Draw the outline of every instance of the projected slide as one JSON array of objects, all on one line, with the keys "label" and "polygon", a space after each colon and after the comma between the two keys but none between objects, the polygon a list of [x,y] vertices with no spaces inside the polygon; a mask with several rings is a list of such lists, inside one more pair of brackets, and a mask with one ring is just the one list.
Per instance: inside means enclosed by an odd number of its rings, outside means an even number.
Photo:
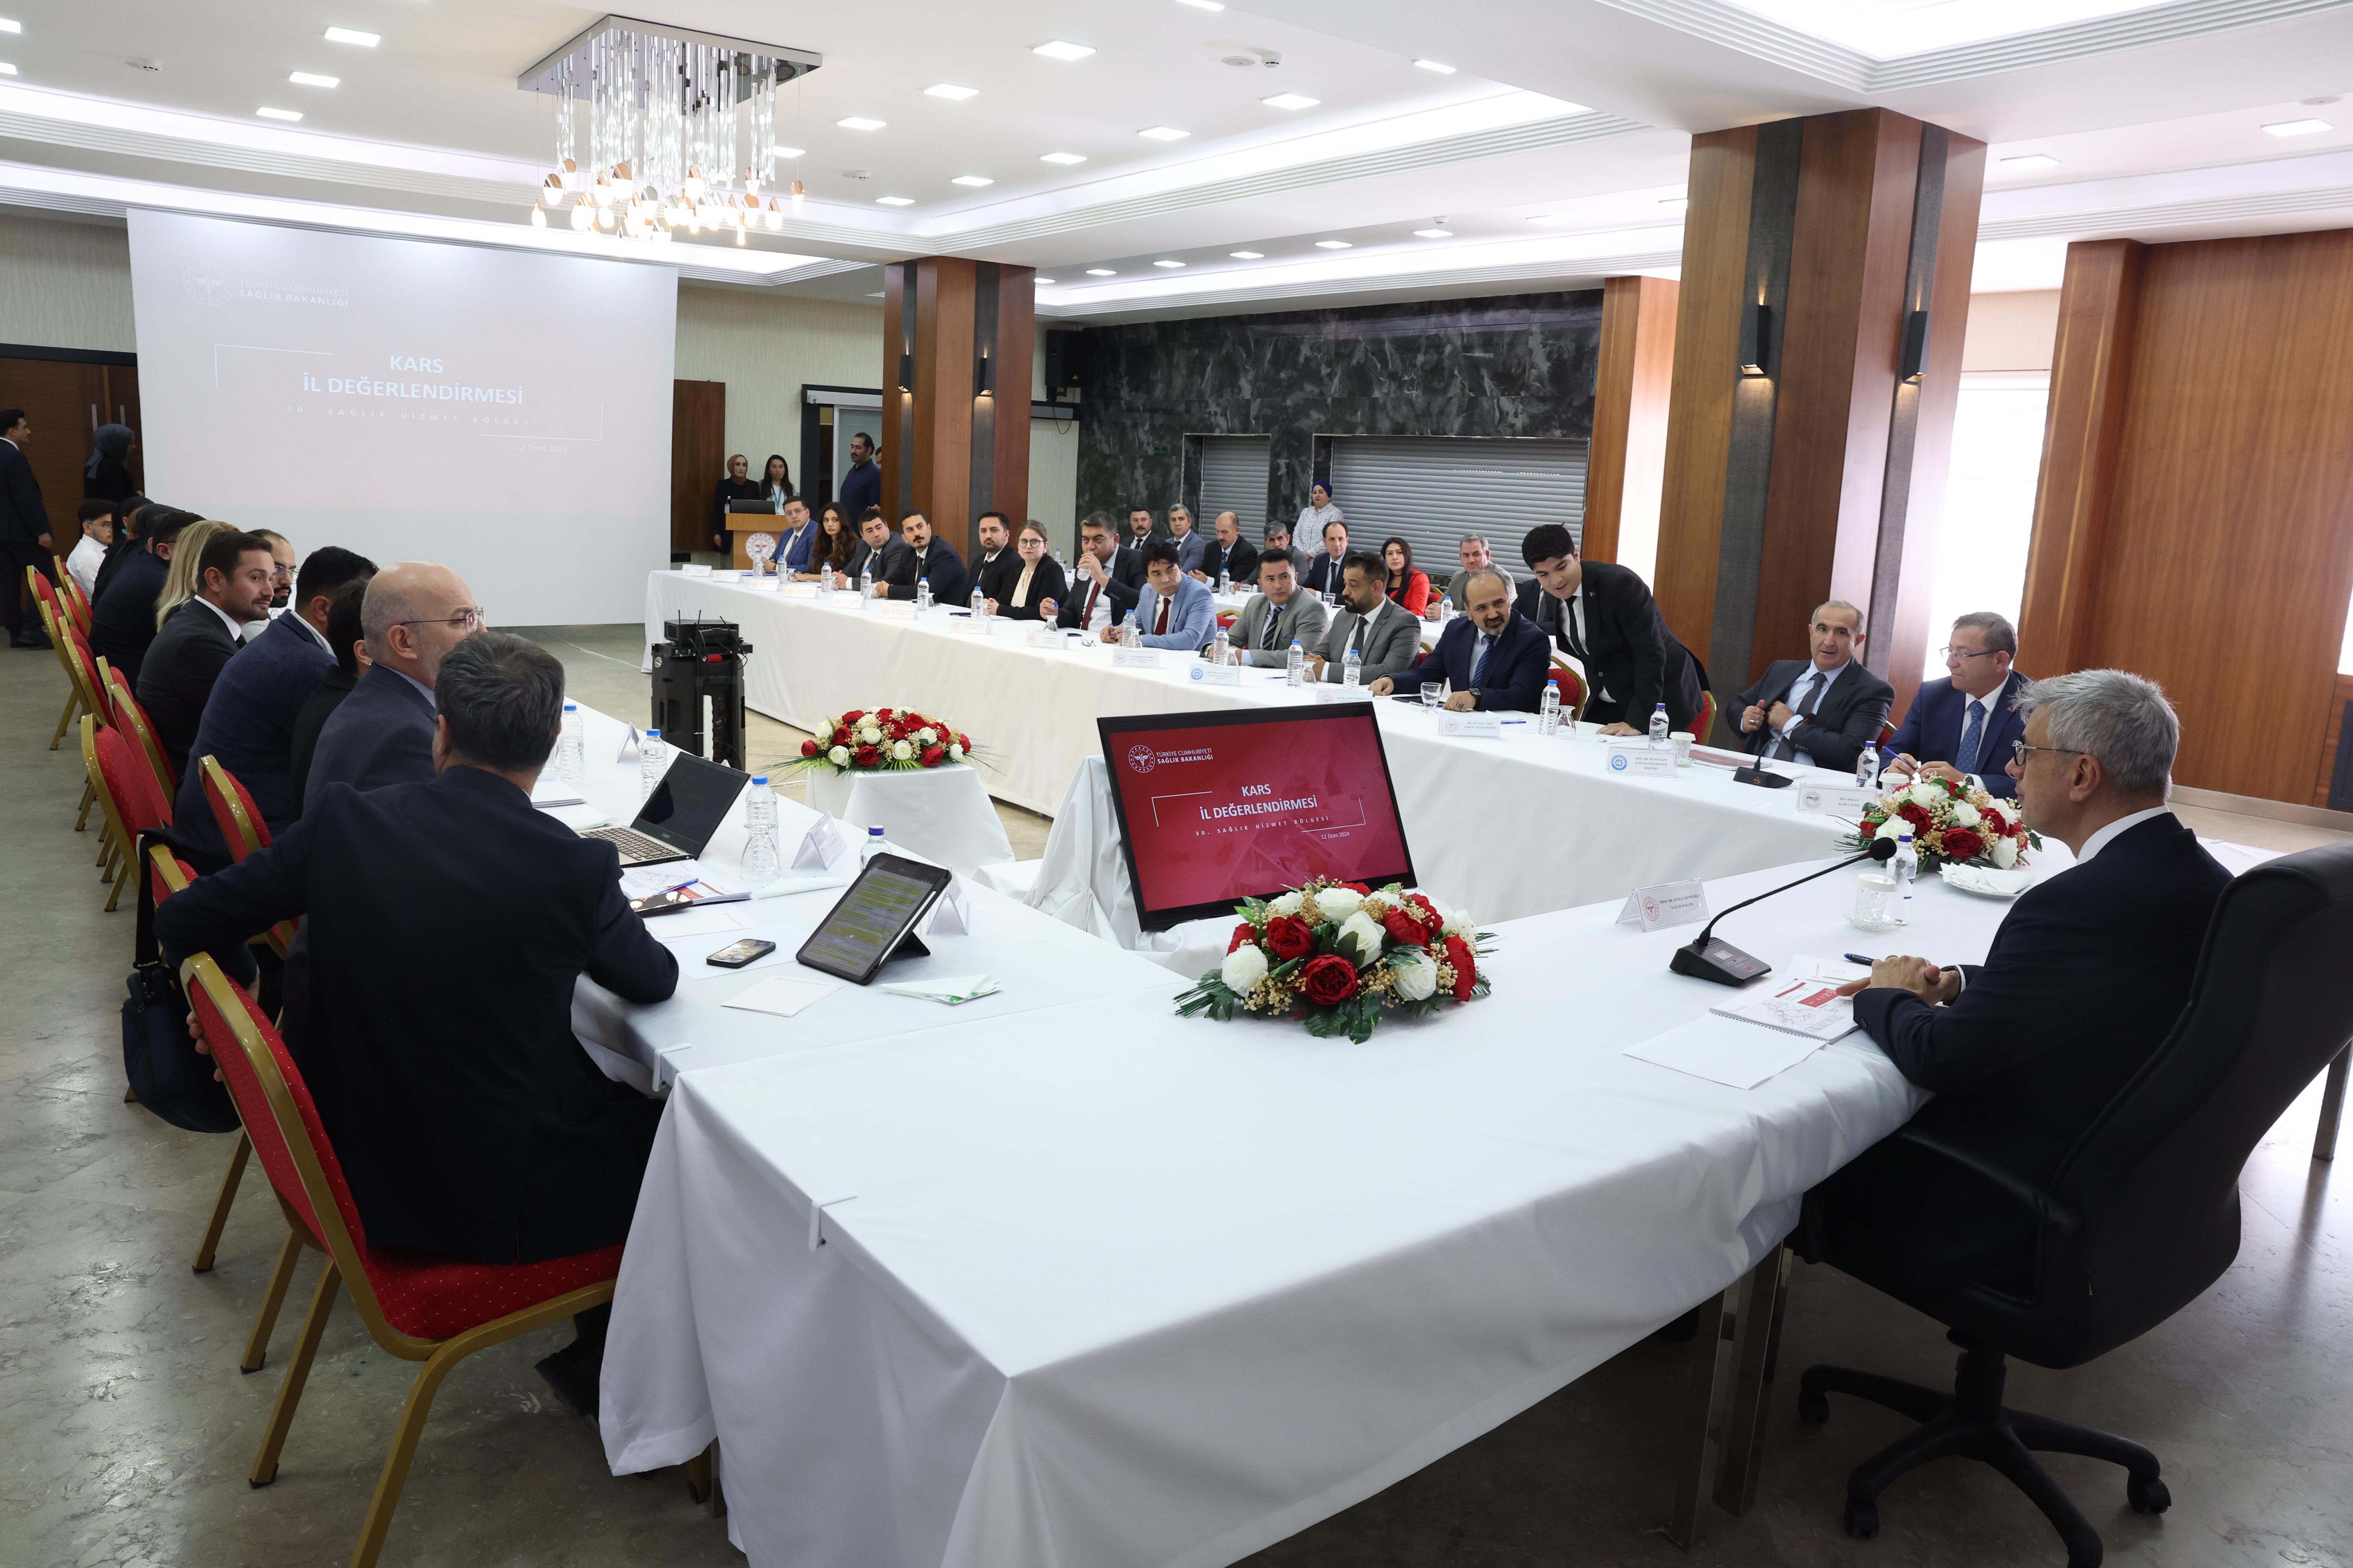
[{"label": "projected slide", "polygon": [[386,559],[438,558],[458,568],[500,620],[635,619],[643,597],[643,572],[667,561],[676,276],[658,267],[311,232],[133,210],[130,225],[149,484],[160,499],[231,521],[280,529],[301,548],[334,542]]}]

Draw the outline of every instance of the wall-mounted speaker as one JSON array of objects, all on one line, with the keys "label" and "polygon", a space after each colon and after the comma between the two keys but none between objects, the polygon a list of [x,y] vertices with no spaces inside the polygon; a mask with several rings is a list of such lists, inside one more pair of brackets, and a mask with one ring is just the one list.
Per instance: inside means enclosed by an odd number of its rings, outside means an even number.
[{"label": "wall-mounted speaker", "polygon": [[1045,333],[1044,363],[1045,395],[1049,402],[1078,402],[1081,397],[1081,384],[1085,369],[1087,344],[1082,330],[1049,331]]}]

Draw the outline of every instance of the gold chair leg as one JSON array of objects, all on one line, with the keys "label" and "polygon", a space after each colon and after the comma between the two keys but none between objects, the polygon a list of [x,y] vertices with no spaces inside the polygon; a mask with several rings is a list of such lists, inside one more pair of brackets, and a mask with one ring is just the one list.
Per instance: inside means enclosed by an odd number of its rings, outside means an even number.
[{"label": "gold chair leg", "polygon": [[103,871],[112,856],[115,838],[111,819],[102,823],[99,842],[99,854],[94,863]]},{"label": "gold chair leg", "polygon": [[248,1373],[261,1369],[265,1363],[268,1344],[298,1262],[304,1248],[301,1235],[290,1225],[285,1243],[272,1271],[265,1299],[258,1315],[240,1364],[240,1371]]},{"label": "gold chair leg", "polygon": [[110,913],[116,911],[123,888],[128,880],[126,858],[118,856],[108,878],[111,884],[109,898],[104,907],[104,911]]},{"label": "gold chair leg", "polygon": [[207,1225],[192,1265],[193,1272],[209,1272],[214,1265],[216,1252],[252,1148],[248,1135],[241,1127]]},{"label": "gold chair leg", "polygon": [[49,747],[52,752],[58,749],[65,735],[72,726],[73,721],[79,715],[80,705],[80,694],[78,689],[69,688],[60,720]]},{"label": "gold chair leg", "polygon": [[75,832],[84,832],[90,809],[97,802],[97,793],[94,785],[86,779],[75,825]]},{"label": "gold chair leg", "polygon": [[122,1098],[122,1103],[137,1103],[136,1089],[127,1084]]},{"label": "gold chair leg", "polygon": [[270,1422],[248,1478],[250,1485],[257,1488],[269,1484],[276,1478],[279,1458],[336,1295],[340,1276],[332,1258],[327,1258],[303,1323],[293,1361],[289,1364],[274,1405]]}]

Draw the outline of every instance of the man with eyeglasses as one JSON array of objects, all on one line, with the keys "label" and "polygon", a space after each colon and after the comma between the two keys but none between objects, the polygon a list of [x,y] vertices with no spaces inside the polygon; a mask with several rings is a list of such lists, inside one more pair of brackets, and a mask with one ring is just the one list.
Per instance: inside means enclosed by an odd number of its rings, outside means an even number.
[{"label": "man with eyeglasses", "polygon": [[321,731],[304,793],[312,799],[330,783],[343,782],[364,791],[394,784],[427,781],[435,776],[432,748],[437,713],[434,687],[443,658],[458,643],[483,629],[482,613],[465,583],[450,568],[431,563],[401,563],[375,574],[362,603],[362,629],[371,666]]},{"label": "man with eyeglasses", "polygon": [[1974,781],[2000,798],[2014,796],[2016,784],[2004,770],[2013,743],[2023,737],[2026,723],[2014,706],[2031,680],[2012,668],[2017,644],[2015,629],[2007,618],[1994,612],[1974,612],[1957,618],[1944,656],[1948,677],[1922,684],[1904,721],[1887,746],[1886,769],[1949,782]]}]

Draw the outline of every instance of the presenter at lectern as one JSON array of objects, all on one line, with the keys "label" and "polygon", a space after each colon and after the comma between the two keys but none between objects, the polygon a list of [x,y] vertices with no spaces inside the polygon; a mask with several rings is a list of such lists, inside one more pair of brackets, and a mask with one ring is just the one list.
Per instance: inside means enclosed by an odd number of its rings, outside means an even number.
[{"label": "presenter at lectern", "polygon": [[727,475],[717,483],[712,512],[712,547],[723,554],[729,552],[725,519],[733,501],[760,500],[764,493],[761,486],[748,478],[748,459],[740,452],[727,458]]}]

